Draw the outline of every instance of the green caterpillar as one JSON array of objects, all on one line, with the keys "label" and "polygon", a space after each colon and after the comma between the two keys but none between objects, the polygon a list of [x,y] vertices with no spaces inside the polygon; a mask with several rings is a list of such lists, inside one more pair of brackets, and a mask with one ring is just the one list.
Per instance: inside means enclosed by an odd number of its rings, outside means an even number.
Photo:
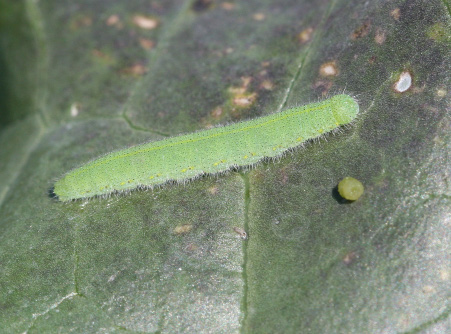
[{"label": "green caterpillar", "polygon": [[191,179],[203,174],[213,174],[225,171],[235,167],[252,165],[266,157],[276,157],[310,139],[315,138],[340,126],[353,122],[359,111],[359,106],[351,96],[341,94],[324,101],[290,109],[270,115],[221,127],[201,131],[139,145],[105,155],[67,173],[55,183],[54,193],[62,201],[66,201],[124,191],[142,187],[148,188],[166,183],[171,180],[180,181]]}]

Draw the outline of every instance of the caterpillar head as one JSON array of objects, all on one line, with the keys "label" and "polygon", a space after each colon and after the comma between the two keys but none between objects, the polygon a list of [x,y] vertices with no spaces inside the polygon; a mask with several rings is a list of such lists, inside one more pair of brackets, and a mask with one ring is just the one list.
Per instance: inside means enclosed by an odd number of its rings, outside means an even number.
[{"label": "caterpillar head", "polygon": [[334,96],[329,100],[332,105],[332,109],[334,117],[339,125],[347,124],[353,121],[356,117],[359,111],[359,107],[357,101],[349,95],[342,94]]}]

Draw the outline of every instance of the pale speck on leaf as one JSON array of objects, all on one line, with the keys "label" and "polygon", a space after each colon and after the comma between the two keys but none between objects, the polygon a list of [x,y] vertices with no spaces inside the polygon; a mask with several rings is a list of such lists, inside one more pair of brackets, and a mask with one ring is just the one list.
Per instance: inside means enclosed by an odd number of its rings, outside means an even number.
[{"label": "pale speck on leaf", "polygon": [[142,15],[135,15],[133,18],[133,23],[139,27],[143,29],[150,30],[155,28],[159,25],[158,20],[157,20],[153,18]]},{"label": "pale speck on leaf", "polygon": [[410,73],[406,71],[407,72],[402,72],[397,81],[395,82],[394,87],[395,91],[402,93],[406,91],[411,87],[412,83],[412,77]]},{"label": "pale speck on leaf", "polygon": [[392,16],[395,20],[399,20],[401,13],[400,15],[400,10],[401,9],[397,8],[395,9],[390,12],[390,16]]},{"label": "pale speck on leaf", "polygon": [[185,225],[180,225],[174,228],[173,232],[178,235],[185,234],[191,231],[193,227],[193,225],[189,224],[183,224]]},{"label": "pale speck on leaf", "polygon": [[80,105],[76,102],[72,104],[70,108],[70,115],[73,117],[77,117],[79,115],[80,109]]},{"label": "pale speck on leaf", "polygon": [[330,76],[335,76],[338,74],[338,70],[335,61],[331,61],[321,65],[320,70],[320,75],[325,77]]},{"label": "pale speck on leaf", "polygon": [[253,15],[253,19],[257,21],[263,21],[265,18],[265,14],[261,13],[256,13]]},{"label": "pale speck on leaf", "polygon": [[298,38],[301,44],[303,44],[309,41],[311,38],[313,32],[313,28],[311,27],[309,27],[305,29],[298,34]]},{"label": "pale speck on leaf", "polygon": [[114,14],[114,15],[109,16],[107,20],[106,19],[106,24],[109,26],[118,25],[116,24],[120,23],[120,19],[118,15]]}]

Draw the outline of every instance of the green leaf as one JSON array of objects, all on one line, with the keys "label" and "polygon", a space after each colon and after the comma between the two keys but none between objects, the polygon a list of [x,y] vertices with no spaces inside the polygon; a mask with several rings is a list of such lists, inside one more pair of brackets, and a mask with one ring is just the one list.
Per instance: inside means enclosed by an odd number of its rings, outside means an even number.
[{"label": "green leaf", "polygon": [[[147,333],[442,333],[449,331],[449,263],[450,171],[450,7],[447,1],[256,1],[168,0],[162,1],[0,0],[0,328],[6,333],[124,332]],[[265,161],[252,168],[204,177],[181,184],[91,200],[60,203],[48,194],[54,182],[63,173],[105,153],[139,143],[264,115],[343,92],[358,97],[361,113],[354,125],[274,161]],[[360,180],[366,192],[355,202],[344,202],[335,190],[339,181],[348,176]]]}]

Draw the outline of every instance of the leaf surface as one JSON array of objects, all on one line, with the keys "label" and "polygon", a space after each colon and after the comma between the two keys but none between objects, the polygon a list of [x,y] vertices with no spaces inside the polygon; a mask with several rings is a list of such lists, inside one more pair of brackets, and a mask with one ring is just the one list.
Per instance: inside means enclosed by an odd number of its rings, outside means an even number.
[{"label": "leaf surface", "polygon": [[[450,133],[450,5],[443,1],[247,1],[233,2],[201,0],[136,1],[0,0],[0,110],[0,327],[9,333],[78,332],[114,333],[444,333],[449,329]],[[48,191],[61,174],[105,153],[140,143],[256,117],[344,92],[357,97],[362,111],[353,126],[293,151],[274,161],[265,161],[251,168],[122,195],[64,203],[51,199]],[[366,191],[358,201],[345,204],[335,191],[339,181],[349,175],[363,182]],[[244,241],[237,232],[244,230],[250,237]]]}]

